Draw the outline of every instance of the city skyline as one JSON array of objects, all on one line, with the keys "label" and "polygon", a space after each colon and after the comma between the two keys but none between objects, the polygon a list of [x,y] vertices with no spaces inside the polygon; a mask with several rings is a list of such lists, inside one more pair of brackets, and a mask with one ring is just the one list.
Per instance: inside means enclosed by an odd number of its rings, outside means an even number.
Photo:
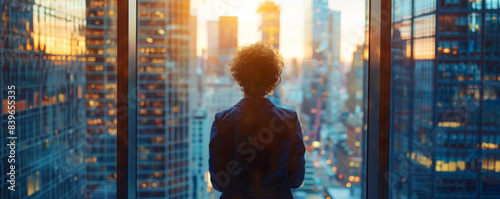
[{"label": "city skyline", "polygon": [[[235,4],[228,7],[228,10],[217,10],[217,4],[212,3],[216,0],[191,0],[198,4],[192,10],[192,14],[197,14],[198,18],[198,30],[206,30],[206,25],[200,23],[207,20],[212,21],[217,20],[219,16],[234,16],[238,17],[238,23],[245,25],[239,27],[238,34],[239,39],[238,46],[251,44],[260,40],[260,36],[258,28],[260,22],[255,12],[258,10],[259,3],[265,2],[267,0],[251,1],[242,1],[234,0]],[[342,12],[344,16],[341,22],[341,36],[340,61],[350,67],[352,59],[352,54],[358,44],[364,43],[365,31],[364,32],[365,20],[364,14],[365,8],[365,0],[346,1],[336,0],[327,0],[330,9]],[[304,54],[303,47],[303,19],[303,4],[304,0],[292,0],[288,1],[282,0],[273,0],[281,9],[280,15],[282,32],[280,34],[280,52],[286,60],[296,57],[301,62]],[[207,32],[199,31],[197,51],[199,57],[203,48],[207,48],[207,40],[206,36]],[[344,73],[349,68],[343,68]]]}]

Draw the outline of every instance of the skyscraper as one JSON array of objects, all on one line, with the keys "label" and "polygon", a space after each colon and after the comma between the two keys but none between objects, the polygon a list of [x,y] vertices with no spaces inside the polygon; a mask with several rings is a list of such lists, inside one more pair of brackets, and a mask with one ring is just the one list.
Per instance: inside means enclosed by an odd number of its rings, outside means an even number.
[{"label": "skyscraper", "polygon": [[364,48],[363,50],[363,45],[356,45],[356,49],[353,53],[353,58],[352,62],[351,69],[347,75],[348,77],[348,86],[347,91],[349,95],[349,99],[346,103],[346,106],[351,113],[355,113],[357,109],[362,111],[363,105],[362,106],[364,89],[363,87],[364,77],[364,59],[363,54]]},{"label": "skyscraper", "polygon": [[201,102],[201,97],[203,88],[202,87],[202,79],[200,76],[203,70],[202,65],[202,59],[199,59],[197,55],[197,16],[192,16],[192,14],[189,18],[189,56],[190,54],[189,63],[189,69],[188,73],[190,85],[189,83],[189,96],[191,96],[189,99],[190,102],[189,107],[197,107]]},{"label": "skyscraper", "polygon": [[274,48],[279,49],[280,23],[280,7],[273,2],[267,0],[260,4],[258,8],[257,12],[260,16],[260,24],[259,29],[261,33],[261,41],[268,43],[274,47]]},{"label": "skyscraper", "polygon": [[210,129],[211,121],[209,121],[208,111],[204,108],[200,107],[193,111],[191,123],[190,127],[192,132],[190,137],[191,141],[190,163],[190,167],[192,179],[192,198],[208,198],[211,191],[210,188],[205,180],[205,175],[208,171],[208,152],[207,147],[209,143],[210,135]]},{"label": "skyscraper", "polygon": [[341,26],[341,12],[337,11],[331,10],[328,16],[328,49],[326,52],[327,68],[326,75],[327,73],[326,82],[326,98],[322,98],[325,103],[325,113],[323,119],[326,124],[331,126],[338,121],[339,113],[340,109],[343,105],[342,106],[340,97],[341,83],[341,79],[340,50],[340,46],[341,34],[340,30]]},{"label": "skyscraper", "polygon": [[205,74],[207,75],[211,75],[216,74],[219,66],[219,55],[218,57],[219,51],[219,22],[217,21],[207,21],[207,66]]},{"label": "skyscraper", "polygon": [[189,169],[191,181],[190,186],[190,191],[192,199],[201,198],[207,198],[209,193],[207,190],[208,186],[205,180],[205,171],[208,171],[208,150],[204,147],[208,146],[210,126],[206,109],[200,106],[203,102],[203,71],[201,59],[198,59],[196,52],[197,38],[197,16],[190,16],[190,55],[191,55],[190,62],[190,89],[189,98],[190,104],[189,106],[191,111],[190,115],[189,134],[190,143],[189,152]]},{"label": "skyscraper", "polygon": [[116,198],[116,136],[117,130],[116,90],[117,86],[116,43],[116,0],[105,1],[91,0],[87,0],[86,3],[88,11],[86,17],[87,25],[85,38],[87,63],[86,61],[86,76],[87,80],[85,98],[88,104],[86,109],[87,121],[87,136],[86,153],[87,175],[88,184],[87,194],[89,198],[112,199]]},{"label": "skyscraper", "polygon": [[159,1],[138,0],[138,61],[137,65],[138,69],[137,83],[138,87],[137,158],[137,181],[138,186],[137,193],[138,198],[191,198],[189,187],[191,180],[189,176],[189,149],[191,141],[188,136],[189,130],[189,86],[190,46],[189,37],[190,1],[163,0]]},{"label": "skyscraper", "polygon": [[[260,14],[260,24],[259,29],[261,33],[261,41],[262,41],[271,45],[276,49],[279,50],[279,45],[280,39],[279,41],[280,31],[280,8],[273,2],[267,0],[260,4],[256,13]],[[275,90],[267,96],[272,102],[279,105],[280,103],[280,84]],[[282,80],[286,80],[283,77]],[[284,73],[282,76],[284,77]]]},{"label": "skyscraper", "polygon": [[391,106],[392,170],[391,175],[393,198],[441,198],[448,197],[471,198],[498,198],[500,179],[498,175],[500,168],[500,160],[498,146],[500,138],[498,86],[500,75],[498,68],[500,64],[499,5],[499,1],[393,1],[392,75]]},{"label": "skyscraper", "polygon": [[[2,143],[0,149],[2,179],[0,193],[0,198],[70,198],[81,199],[85,198],[86,174],[84,159],[86,122],[85,109],[86,105],[84,95],[85,87],[84,64],[85,42],[84,38],[85,24],[85,0],[77,0],[54,3],[46,3],[38,1],[0,1],[0,71],[0,97],[2,101],[1,124]],[[7,173],[11,171],[11,166],[15,166],[15,191],[9,191],[7,178],[12,179]],[[15,140],[15,157],[10,157],[12,147],[6,145]],[[8,125],[16,126],[11,135],[8,129]],[[7,136],[17,137],[17,139],[7,139]],[[8,163],[8,159],[16,160]]]},{"label": "skyscraper", "polygon": [[236,50],[238,43],[238,21],[237,17],[227,16],[221,16],[219,20],[219,49],[218,53],[219,57],[218,64],[219,64],[217,74],[221,76],[229,75],[229,68],[227,64],[230,62],[233,57],[233,55]]},{"label": "skyscraper", "polygon": [[319,131],[324,122],[328,123],[334,120],[338,106],[335,104],[339,102],[340,78],[340,64],[339,60],[340,38],[340,12],[332,11],[328,6],[328,0],[310,0],[305,3],[304,32],[304,37],[303,82],[303,104],[301,109],[304,132],[310,137],[309,142],[320,140]]}]

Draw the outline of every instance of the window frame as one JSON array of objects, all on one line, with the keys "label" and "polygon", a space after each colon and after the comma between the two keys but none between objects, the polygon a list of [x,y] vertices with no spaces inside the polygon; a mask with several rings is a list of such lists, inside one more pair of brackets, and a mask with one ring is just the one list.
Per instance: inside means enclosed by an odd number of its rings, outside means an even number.
[{"label": "window frame", "polygon": [[369,48],[368,71],[367,117],[366,166],[365,187],[367,199],[376,199],[374,198],[387,199],[390,197],[389,187],[390,181],[389,159],[390,141],[390,103],[391,69],[391,48],[392,14],[392,0],[368,0],[369,6]]},{"label": "window frame", "polygon": [[[366,160],[365,191],[364,198],[371,199],[380,198],[386,199],[390,198],[389,189],[390,172],[389,167],[390,132],[390,95],[391,73],[391,44],[392,0],[367,0],[369,21],[369,50],[367,82],[368,89],[367,98],[367,123]],[[117,136],[117,198],[137,198],[137,86],[137,26],[138,0],[125,0],[117,2]]]},{"label": "window frame", "polygon": [[117,1],[117,161],[116,198],[137,198],[137,104],[137,34],[137,8],[138,0],[125,0],[121,1]]}]

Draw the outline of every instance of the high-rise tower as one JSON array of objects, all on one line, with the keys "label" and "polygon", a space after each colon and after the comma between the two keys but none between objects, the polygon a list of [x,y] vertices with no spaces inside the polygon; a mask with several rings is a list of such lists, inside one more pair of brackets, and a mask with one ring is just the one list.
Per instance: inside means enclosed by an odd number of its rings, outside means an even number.
[{"label": "high-rise tower", "polygon": [[217,21],[207,21],[207,67],[205,73],[205,75],[212,75],[217,74],[217,72],[219,65],[219,55],[218,57],[219,51],[219,22]]},{"label": "high-rise tower", "polygon": [[[53,2],[33,1],[8,1],[0,1],[0,72],[0,99],[2,100],[1,125],[0,131],[3,137],[0,148],[2,179],[0,193],[0,198],[68,198],[81,199],[85,198],[85,188],[87,183],[84,157],[86,140],[85,142],[86,119],[85,112],[86,104],[84,96],[85,88],[85,47],[85,0]],[[15,191],[9,190],[11,175],[5,175],[13,170],[10,166],[14,166],[15,180]],[[7,145],[14,140],[15,148]],[[8,135],[17,139],[7,139]],[[9,124],[16,128],[8,128]]]},{"label": "high-rise tower", "polygon": [[138,72],[137,83],[138,87],[137,144],[137,181],[138,186],[137,193],[138,198],[191,198],[189,187],[191,180],[189,176],[189,149],[191,141],[189,137],[189,75],[191,62],[189,25],[190,17],[190,1],[164,0],[156,1],[138,0],[138,55]]},{"label": "high-rise tower", "polygon": [[394,198],[439,198],[448,197],[471,198],[498,198],[498,190],[500,166],[500,159],[498,155],[500,135],[499,94],[498,84],[500,80],[500,74],[498,68],[500,64],[500,46],[499,23],[500,9],[498,1],[398,1],[393,1],[392,26],[393,30],[392,47],[391,117],[392,161],[391,183]]},{"label": "high-rise tower", "polygon": [[273,2],[269,1],[265,1],[259,5],[257,12],[260,16],[260,24],[259,29],[261,33],[261,41],[268,43],[274,47],[274,48],[279,49],[280,23],[280,7]]},{"label": "high-rise tower", "polygon": [[217,74],[220,76],[226,76],[230,75],[229,72],[229,68],[228,64],[232,59],[237,47],[238,43],[238,18],[231,16],[221,16],[219,20],[219,36],[218,40],[219,42],[218,49],[219,47],[218,56],[219,56]]},{"label": "high-rise tower", "polygon": [[[280,26],[280,7],[273,2],[269,1],[265,1],[259,5],[257,12],[260,16],[260,24],[259,29],[261,33],[261,41],[268,44],[272,45],[275,49],[279,50]],[[280,103],[280,84],[275,90],[267,96],[272,102],[279,105]],[[282,81],[286,80],[285,79],[283,74]]]},{"label": "high-rise tower", "polygon": [[111,0],[104,1],[96,0],[87,0],[86,4],[88,12],[86,17],[87,25],[85,39],[87,53],[86,72],[85,74],[87,79],[85,99],[88,105],[86,109],[87,121],[87,139],[86,150],[87,178],[88,182],[87,189],[88,198],[111,199],[116,198],[116,149],[117,143],[116,138],[117,128],[116,91],[117,87],[116,42],[116,6],[117,0]]}]

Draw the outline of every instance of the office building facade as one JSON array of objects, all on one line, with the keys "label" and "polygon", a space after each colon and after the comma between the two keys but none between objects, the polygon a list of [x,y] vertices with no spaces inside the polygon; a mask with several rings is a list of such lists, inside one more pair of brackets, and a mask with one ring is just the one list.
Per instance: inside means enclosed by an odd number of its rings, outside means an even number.
[{"label": "office building facade", "polygon": [[219,19],[218,44],[219,42],[218,48],[219,46],[218,55],[219,59],[218,60],[218,65],[217,72],[218,76],[228,76],[230,75],[228,63],[230,62],[233,56],[236,51],[238,44],[238,18],[231,16],[221,16]]},{"label": "office building facade", "polygon": [[209,120],[208,111],[204,108],[200,107],[193,111],[192,115],[191,124],[191,134],[190,138],[191,142],[190,162],[190,166],[192,179],[192,198],[208,198],[211,191],[211,188],[206,181],[204,176],[208,174],[208,152],[207,147],[209,143],[211,122]]},{"label": "office building facade", "polygon": [[365,66],[365,62],[363,54],[364,49],[363,45],[356,45],[356,49],[353,53],[353,58],[352,62],[351,69],[347,75],[348,81],[347,91],[349,96],[348,101],[346,101],[346,107],[350,113],[354,113],[362,111],[363,105],[364,88],[363,86],[364,80]]},{"label": "office building facade", "polygon": [[[265,1],[260,4],[257,10],[257,13],[260,17],[259,21],[260,23],[259,30],[261,33],[261,41],[268,44],[272,46],[279,51],[279,45],[280,39],[279,41],[280,31],[280,7],[273,2],[269,1]],[[280,101],[280,84],[278,87],[274,89],[272,93],[268,94],[267,97],[275,104],[281,104]],[[282,77],[282,81],[286,81],[286,79]],[[284,77],[284,74],[281,76]]]},{"label": "office building facade", "polygon": [[217,21],[207,21],[207,67],[205,71],[205,74],[209,75],[213,75],[217,74],[219,55],[218,57],[219,51],[219,22]]},{"label": "office building facade", "polygon": [[160,1],[138,0],[138,51],[137,104],[138,108],[137,123],[137,198],[191,198],[189,187],[191,180],[189,176],[189,149],[191,140],[189,140],[189,99],[190,47],[189,23],[190,19],[190,1],[164,0]]},{"label": "office building facade", "polygon": [[[1,125],[0,131],[4,138],[0,147],[2,179],[0,193],[0,198],[85,198],[85,189],[87,184],[84,158],[85,150],[86,117],[85,112],[86,104],[84,96],[85,86],[85,64],[85,0],[75,0],[56,4],[37,1],[0,1],[0,71],[0,98],[2,102]],[[12,175],[6,175],[11,169],[11,165],[15,167],[15,192],[6,188],[11,185],[7,180]],[[11,140],[6,139],[8,135],[15,137],[15,157],[11,157],[11,147],[7,145]],[[8,104],[13,105],[15,110],[14,119],[9,119],[9,110],[13,110]],[[9,134],[7,125],[15,125],[14,134]],[[8,164],[8,159],[14,159],[13,164]],[[12,85],[16,89],[9,89]]]},{"label": "office building facade", "polygon": [[116,14],[117,0],[112,0],[106,1],[86,0],[86,6],[88,11],[86,17],[87,21],[85,39],[86,51],[86,71],[85,75],[87,80],[85,98],[88,105],[86,109],[87,121],[87,132],[86,157],[85,161],[87,165],[87,194],[88,198],[110,199],[116,198],[116,146],[117,120],[116,116],[117,112],[116,107],[117,72],[116,57],[117,48],[116,37]]},{"label": "office building facade", "polygon": [[500,161],[498,145],[500,139],[498,85],[500,79],[498,67],[500,63],[500,42],[499,27],[500,5],[499,1],[431,1],[394,1],[392,21],[393,35],[392,42],[391,139],[391,188],[393,198],[498,198],[500,179]]},{"label": "office building facade", "polygon": [[[342,101],[340,95],[342,77],[341,70],[340,58],[341,24],[341,12],[339,11],[331,10],[328,16],[328,49],[326,53],[327,67],[326,72],[327,76],[326,81],[326,99],[321,99],[326,102],[325,104],[325,113],[322,118],[325,123],[329,125],[332,125],[338,121],[340,109],[344,105],[340,102]],[[319,50],[322,48],[318,46]]]}]

